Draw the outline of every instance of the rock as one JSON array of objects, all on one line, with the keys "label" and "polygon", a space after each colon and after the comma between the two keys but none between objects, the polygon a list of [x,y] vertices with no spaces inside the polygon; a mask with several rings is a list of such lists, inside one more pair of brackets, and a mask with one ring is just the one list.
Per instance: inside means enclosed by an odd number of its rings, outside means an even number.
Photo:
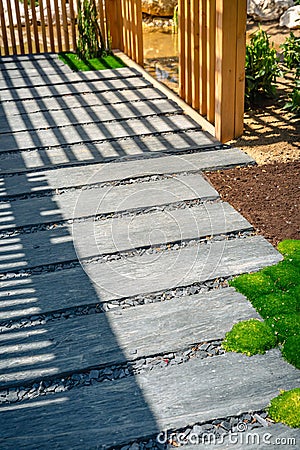
[{"label": "rock", "polygon": [[280,26],[289,28],[290,29],[295,29],[300,28],[300,5],[296,5],[288,9],[280,18],[280,23],[279,21]]},{"label": "rock", "polygon": [[178,0],[142,0],[142,12],[153,16],[157,16],[164,17],[169,16],[169,17],[173,16],[174,12],[174,8],[175,8],[178,2]]},{"label": "rock", "polygon": [[280,18],[280,17],[286,10],[294,5],[294,0],[247,0],[247,14],[257,21],[267,21],[276,20]]}]

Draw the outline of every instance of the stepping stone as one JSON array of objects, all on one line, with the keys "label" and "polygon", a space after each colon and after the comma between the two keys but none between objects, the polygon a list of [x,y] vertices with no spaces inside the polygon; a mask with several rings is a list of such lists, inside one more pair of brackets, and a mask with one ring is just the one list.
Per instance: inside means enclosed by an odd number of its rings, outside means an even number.
[{"label": "stepping stone", "polygon": [[107,80],[119,78],[129,79],[133,77],[141,77],[141,73],[134,69],[127,67],[123,68],[117,69],[110,69],[98,71],[76,72],[72,72],[49,74],[46,72],[40,76],[29,77],[15,78],[11,77],[11,72],[0,71],[4,78],[0,78],[0,90],[15,89],[21,89],[30,87],[49,86],[56,86],[62,84],[66,84],[70,83],[74,84],[85,81],[88,82],[92,81]]},{"label": "stepping stone", "polygon": [[[298,370],[283,361],[278,350],[273,350],[264,355],[248,356],[230,353],[223,356],[203,360],[193,359],[187,363],[176,366],[169,366],[162,370],[154,370],[149,373],[92,386],[85,386],[70,391],[30,400],[23,404],[14,404],[0,407],[0,417],[2,428],[0,439],[1,446],[7,449],[29,449],[41,447],[83,449],[87,444],[91,448],[124,444],[136,439],[154,435],[166,429],[180,429],[196,423],[239,414],[244,411],[259,410],[266,407],[271,398],[277,395],[279,389],[289,390],[298,386]],[[55,355],[53,355],[53,367],[55,370]]]},{"label": "stepping stone", "polygon": [[45,85],[34,87],[23,87],[20,89],[14,89],[4,90],[1,94],[1,101],[22,101],[33,98],[37,99],[38,98],[42,99],[46,97],[55,97],[65,95],[93,92],[93,93],[124,89],[137,89],[142,87],[151,86],[151,83],[144,78],[136,76],[128,79],[118,78],[109,80],[103,79],[104,80],[84,81],[72,84],[66,83],[67,84],[49,85],[50,86]]},{"label": "stepping stone", "polygon": [[32,131],[25,131],[2,135],[0,154],[4,152],[42,148],[48,148],[53,146],[60,147],[64,145],[89,142],[93,141],[110,140],[120,138],[133,137],[137,135],[151,135],[156,133],[171,132],[179,129],[186,130],[196,129],[200,126],[187,116],[180,114],[169,116],[162,116],[137,119],[131,119],[130,121],[122,120],[115,122],[75,125],[64,126],[60,128]]},{"label": "stepping stone", "polygon": [[58,168],[54,170],[26,173],[22,174],[18,173],[14,176],[9,176],[2,179],[3,185],[3,189],[0,193],[0,198],[4,199],[8,197],[16,196],[26,194],[50,192],[60,188],[80,187],[86,185],[95,185],[99,183],[115,182],[125,180],[130,180],[136,178],[157,175],[168,175],[187,172],[191,173],[197,171],[229,166],[236,164],[246,164],[252,161],[250,157],[237,149],[229,149],[216,151],[216,150],[177,156],[163,156],[145,159],[101,164],[92,164],[82,167],[78,171],[78,167],[62,168]]},{"label": "stepping stone", "polygon": [[164,100],[156,100],[132,103],[119,104],[116,106],[95,106],[91,107],[82,100],[82,104],[80,108],[74,108],[66,110],[53,112],[44,112],[37,114],[14,116],[7,117],[0,119],[0,135],[2,140],[4,133],[8,133],[38,130],[67,126],[74,126],[79,124],[98,123],[131,119],[138,117],[158,116],[166,114],[172,114],[182,112],[181,108],[171,101],[163,99]]},{"label": "stepping stone", "polygon": [[[63,262],[76,261],[79,253],[81,259],[86,259],[112,253],[150,246],[157,246],[188,240],[208,237],[224,233],[237,233],[252,229],[251,225],[227,203],[209,203],[204,206],[195,207],[170,211],[161,211],[129,217],[114,218],[103,221],[96,221],[79,222],[67,228],[59,228],[31,233],[13,237],[2,238],[2,245],[0,249],[0,270],[5,272],[14,271]],[[76,251],[72,243],[74,239],[76,243]],[[26,259],[26,265],[24,268],[24,255]]]},{"label": "stepping stone", "polygon": [[259,236],[254,237],[202,244],[197,246],[121,259],[116,261],[88,264],[82,267],[35,275],[30,278],[16,278],[0,282],[0,292],[1,304],[6,304],[8,309],[2,309],[1,320],[7,320],[11,318],[23,317],[87,305],[95,305],[99,303],[136,296],[140,296],[174,289],[180,286],[187,286],[197,283],[259,270],[265,266],[275,264],[283,258],[265,239]]},{"label": "stepping stone", "polygon": [[207,200],[214,200],[219,197],[214,188],[199,174],[182,176],[180,175],[157,181],[99,188],[71,191],[54,196],[31,198],[22,200],[18,199],[10,203],[0,203],[0,213],[4,217],[0,218],[0,230],[7,230],[12,228],[45,223],[54,223],[60,220],[89,217],[101,214],[113,214],[118,212],[134,210],[140,208],[147,208],[196,199]]},{"label": "stepping stone", "polygon": [[79,92],[71,95],[51,98],[47,97],[42,99],[29,99],[22,102],[2,102],[0,113],[0,118],[3,117],[2,122],[5,123],[5,119],[9,121],[10,116],[20,116],[20,121],[25,114],[25,116],[31,114],[33,118],[42,111],[48,113],[51,111],[61,111],[76,108],[81,108],[87,106],[95,106],[119,104],[126,104],[129,102],[167,98],[166,96],[153,87],[147,86],[138,90],[126,90],[126,93],[122,91],[107,91],[100,93],[94,93],[90,92],[82,94]]},{"label": "stepping stone", "polygon": [[[212,160],[212,164],[217,165],[218,157],[223,165],[227,154],[227,166],[231,160],[231,164],[239,163],[243,164],[251,159],[238,149],[226,149],[226,155],[218,151],[214,156],[211,152],[208,156],[203,156],[199,153],[203,151],[215,150],[214,146],[220,148],[214,137],[198,129],[189,131],[177,132],[170,132],[167,134],[157,133],[157,135],[136,136],[123,139],[90,143],[69,145],[63,148],[57,147],[46,149],[37,149],[29,151],[21,151],[1,154],[1,165],[0,172],[5,173],[18,173],[35,170],[33,168],[56,168],[57,165],[62,166],[66,166],[71,165],[75,166],[118,159],[124,163],[124,157],[144,156],[145,159],[161,152],[166,154],[196,150],[198,152],[198,158],[204,159],[208,157]],[[100,168],[109,167],[106,161],[104,165],[98,167]],[[144,162],[140,165],[145,166]],[[76,168],[77,173],[80,171]]]},{"label": "stepping stone", "polygon": [[[220,291],[174,299],[160,303],[138,306],[134,308],[103,314],[90,315],[61,321],[43,326],[24,328],[21,332],[9,331],[0,334],[2,361],[0,365],[0,386],[4,387],[23,384],[46,376],[63,375],[99,366],[125,363],[130,360],[178,351],[196,343],[205,341],[222,339],[236,322],[259,316],[248,301],[240,294],[236,293],[231,287]],[[30,357],[36,362],[31,366],[25,363]],[[22,361],[24,369],[19,368]],[[55,359],[55,371],[52,365]]]}]

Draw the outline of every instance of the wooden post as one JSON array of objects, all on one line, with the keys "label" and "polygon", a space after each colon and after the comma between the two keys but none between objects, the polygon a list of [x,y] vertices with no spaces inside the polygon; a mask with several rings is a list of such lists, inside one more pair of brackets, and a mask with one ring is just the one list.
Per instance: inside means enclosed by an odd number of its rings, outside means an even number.
[{"label": "wooden post", "polygon": [[246,0],[239,0],[238,3],[238,10],[237,15],[238,19],[237,24],[236,49],[236,83],[235,106],[235,126],[234,137],[237,138],[243,134],[244,124],[244,107],[245,85],[245,69],[246,47],[246,32],[247,10],[247,4]]},{"label": "wooden post", "polygon": [[26,29],[27,47],[29,55],[31,52],[32,54],[32,41],[31,30],[30,26],[29,13],[28,3],[26,0],[23,5],[24,5],[24,9],[25,23]]},{"label": "wooden post", "polygon": [[201,0],[200,5],[200,112],[203,116],[207,114],[207,0]]},{"label": "wooden post", "polygon": [[[74,10],[74,4],[73,0],[69,0],[70,13],[71,27],[72,46],[72,50],[75,51],[76,51],[77,46],[76,35],[75,15]],[[74,1],[77,2],[77,0]],[[77,6],[76,9],[77,11]]]},{"label": "wooden post", "polygon": [[69,51],[70,49],[69,36],[67,19],[66,2],[66,0],[61,0],[61,4],[62,20],[62,24],[64,36],[64,51]]},{"label": "wooden post", "polygon": [[199,14],[200,10],[199,5],[200,4],[199,0],[192,0],[191,3],[191,60],[192,72],[191,76],[192,80],[192,106],[195,110],[199,111],[200,107],[200,82],[201,84],[200,75],[200,20]]},{"label": "wooden post", "polygon": [[10,1],[8,1],[7,4],[7,8],[9,23],[9,30],[11,38],[11,41],[12,53],[15,54],[17,53],[16,46],[16,42],[15,38],[13,21],[12,10]]},{"label": "wooden post", "polygon": [[[235,121],[242,120],[241,114],[236,112],[238,106],[240,111],[244,108],[240,105],[243,100],[241,93],[244,83],[242,66],[244,65],[243,52],[240,48],[243,39],[237,40],[238,29],[241,36],[246,20],[246,16],[242,15],[239,18],[239,12],[245,11],[246,0],[216,0],[216,89],[215,112],[215,122],[216,136],[220,141],[225,142],[239,136],[235,133],[240,132],[242,125]],[[239,73],[236,72],[239,67]]]},{"label": "wooden post", "polygon": [[185,99],[185,43],[185,34],[186,36],[185,29],[184,8],[184,4],[185,0],[179,0],[178,5],[178,39],[179,61],[179,96],[183,99]]},{"label": "wooden post", "polygon": [[39,0],[39,7],[41,22],[42,33],[43,45],[43,51],[46,52],[48,51],[47,40],[46,30],[44,12],[44,7],[43,0]]},{"label": "wooden post", "polygon": [[136,61],[139,65],[143,67],[144,65],[144,61],[143,40],[142,19],[142,4],[141,0],[135,0],[135,14],[136,28],[136,32],[134,44],[136,47]]},{"label": "wooden post", "polygon": [[35,53],[40,53],[39,39],[36,14],[35,4],[35,0],[30,0],[31,11],[32,15],[32,23],[34,35],[35,43]]},{"label": "wooden post", "polygon": [[124,50],[123,36],[122,29],[123,26],[122,21],[122,11],[121,0],[106,0],[106,11],[107,15],[106,19],[108,23],[109,33],[110,33],[111,43],[112,49],[118,49],[122,51]]},{"label": "wooden post", "polygon": [[216,0],[208,0],[207,9],[207,120],[212,123],[216,122],[215,121],[215,67],[216,45],[215,41],[216,29]]},{"label": "wooden post", "polygon": [[20,53],[23,54],[25,53],[23,37],[22,26],[21,21],[19,4],[19,0],[14,0],[15,2],[15,9],[17,22],[17,26],[19,42]]},{"label": "wooden post", "polygon": [[9,50],[7,34],[6,29],[5,17],[4,13],[3,2],[4,1],[0,0],[0,21],[1,25],[2,35],[4,50],[4,56],[9,55]]}]

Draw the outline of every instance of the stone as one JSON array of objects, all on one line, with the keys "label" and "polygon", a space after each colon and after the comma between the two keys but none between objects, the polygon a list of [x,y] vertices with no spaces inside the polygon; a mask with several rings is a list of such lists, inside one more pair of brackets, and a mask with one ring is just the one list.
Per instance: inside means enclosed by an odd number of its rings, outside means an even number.
[{"label": "stone", "polygon": [[178,0],[142,0],[142,12],[153,16],[167,17],[167,16],[171,17],[174,13],[174,8],[177,6]]},{"label": "stone", "polygon": [[293,0],[248,0],[247,5],[247,14],[257,21],[270,21],[279,19],[282,14],[289,8],[293,6],[294,4]]},{"label": "stone", "polygon": [[289,28],[290,29],[296,29],[300,28],[300,5],[295,5],[290,8],[280,17],[280,21],[279,22],[280,26]]}]

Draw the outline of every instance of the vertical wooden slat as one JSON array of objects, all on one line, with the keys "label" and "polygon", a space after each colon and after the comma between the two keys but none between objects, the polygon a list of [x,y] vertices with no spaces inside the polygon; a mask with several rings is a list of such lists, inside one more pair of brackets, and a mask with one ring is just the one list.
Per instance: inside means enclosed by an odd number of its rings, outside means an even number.
[{"label": "vertical wooden slat", "polygon": [[50,0],[46,0],[47,10],[47,22],[48,24],[47,29],[49,34],[50,46],[51,52],[55,52],[55,42],[53,25],[52,16],[52,12]]},{"label": "vertical wooden slat", "polygon": [[130,40],[132,58],[136,63],[137,59],[137,50],[135,38],[137,32],[136,25],[136,10],[135,5],[134,5],[136,0],[129,0],[129,4],[130,24],[130,29],[131,33]]},{"label": "vertical wooden slat", "polygon": [[32,17],[32,26],[34,35],[35,49],[35,53],[40,53],[39,37],[38,30],[36,13],[35,4],[35,0],[30,0],[31,11]]},{"label": "vertical wooden slat", "polygon": [[24,7],[25,25],[26,29],[27,47],[29,55],[31,52],[32,54],[32,40],[30,23],[29,16],[29,9],[27,1],[26,1],[23,3]]},{"label": "vertical wooden slat", "polygon": [[97,7],[97,14],[98,12],[100,30],[104,40],[106,41],[106,34],[105,23],[105,19],[103,7],[103,2],[102,0],[98,0]]},{"label": "vertical wooden slat", "polygon": [[[77,44],[76,39],[76,34],[75,15],[74,4],[73,0],[69,0],[70,15],[71,25],[71,31],[72,49],[74,51],[76,51]],[[76,1],[78,0],[74,0]]]},{"label": "vertical wooden slat", "polygon": [[4,54],[5,56],[9,55],[9,50],[7,33],[5,19],[4,11],[3,2],[4,1],[0,0],[0,20],[2,33],[2,37],[4,50]]},{"label": "vertical wooden slat", "polygon": [[129,54],[130,58],[133,58],[133,36],[132,23],[131,10],[132,0],[127,0],[127,16],[128,20],[127,21],[129,32]]},{"label": "vertical wooden slat", "polygon": [[238,137],[243,134],[244,122],[244,105],[245,83],[245,74],[246,32],[247,10],[247,0],[239,0],[237,7],[237,23],[236,46],[236,66],[235,85],[236,89],[235,98],[235,123],[234,138]]},{"label": "vertical wooden slat", "polygon": [[42,36],[43,42],[43,51],[46,52],[48,51],[47,40],[46,28],[45,23],[44,9],[44,5],[43,0],[39,0],[39,7],[41,23]]},{"label": "vertical wooden slat", "polygon": [[59,9],[58,0],[54,0],[55,19],[56,20],[55,25],[56,35],[57,41],[56,45],[58,49],[59,52],[62,52],[62,40],[60,22],[60,13]]},{"label": "vertical wooden slat", "polygon": [[143,40],[142,19],[142,1],[140,0],[136,0],[135,3],[135,12],[136,28],[135,45],[137,49],[137,58],[136,62],[143,67],[144,65],[144,61]]},{"label": "vertical wooden slat", "polygon": [[123,0],[124,10],[124,16],[123,14],[124,22],[124,29],[126,45],[125,53],[130,57],[131,57],[130,48],[130,31],[129,26],[128,7],[128,1],[130,0]]},{"label": "vertical wooden slat", "polygon": [[15,54],[17,53],[16,45],[16,41],[15,37],[13,19],[12,12],[11,3],[9,0],[7,3],[7,9],[9,22],[9,26],[10,40],[11,40],[10,44],[11,44],[10,46],[12,50],[12,53]]},{"label": "vertical wooden slat", "polygon": [[235,121],[235,83],[236,79],[235,75],[236,67],[236,30],[237,20],[238,0],[216,0],[216,85],[215,124],[216,136],[220,141],[225,142],[230,140],[234,137]]},{"label": "vertical wooden slat", "polygon": [[185,34],[185,30],[184,7],[184,0],[179,0],[178,7],[178,39],[179,61],[179,96],[185,100]]},{"label": "vertical wooden slat", "polygon": [[200,38],[199,34],[200,30],[199,23],[199,0],[192,0],[191,3],[191,51],[192,81],[192,107],[197,110],[199,110],[200,104],[200,100],[199,96],[200,92],[200,71],[199,48],[200,44],[199,40]]},{"label": "vertical wooden slat", "polygon": [[216,4],[215,0],[208,0],[207,11],[207,120],[213,124],[215,120],[215,65],[216,45],[215,41],[216,27]]},{"label": "vertical wooden slat", "polygon": [[203,116],[207,114],[207,0],[201,0],[200,11],[200,72],[200,112]]},{"label": "vertical wooden slat", "polygon": [[69,51],[70,49],[69,39],[68,28],[67,18],[66,5],[66,0],[61,0],[61,5],[62,19],[62,23],[64,39],[64,45],[63,47],[64,51]]},{"label": "vertical wooden slat", "polygon": [[184,11],[185,17],[185,100],[190,106],[192,101],[192,83],[191,60],[191,8],[191,0],[185,0],[185,13]]},{"label": "vertical wooden slat", "polygon": [[21,54],[24,54],[25,51],[24,46],[23,36],[21,20],[19,2],[19,0],[14,0],[15,4],[15,8],[17,23],[18,38],[18,42]]}]

